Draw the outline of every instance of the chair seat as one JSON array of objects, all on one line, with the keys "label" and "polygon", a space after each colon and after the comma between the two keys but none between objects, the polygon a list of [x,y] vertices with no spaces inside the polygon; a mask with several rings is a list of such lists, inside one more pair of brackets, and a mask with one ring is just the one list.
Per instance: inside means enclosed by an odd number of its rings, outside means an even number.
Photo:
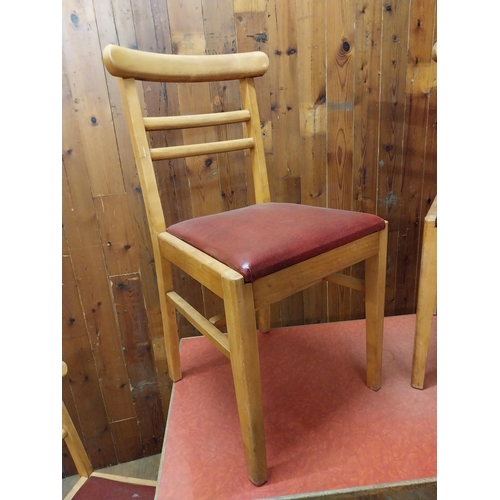
[{"label": "chair seat", "polygon": [[249,283],[275,272],[356,240],[385,228],[385,221],[376,215],[288,203],[264,203],[213,215],[199,217],[175,224],[167,228],[167,232],[188,243],[243,275],[245,282]]}]

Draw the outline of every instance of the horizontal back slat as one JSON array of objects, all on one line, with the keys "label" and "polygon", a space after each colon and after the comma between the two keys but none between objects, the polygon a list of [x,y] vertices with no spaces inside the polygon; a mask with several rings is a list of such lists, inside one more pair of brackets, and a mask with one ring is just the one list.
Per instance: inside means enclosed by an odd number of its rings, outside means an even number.
[{"label": "horizontal back slat", "polygon": [[151,149],[151,158],[155,161],[194,156],[220,153],[254,148],[255,144],[254,138],[246,138],[208,143],[204,143]]},{"label": "horizontal back slat", "polygon": [[203,114],[179,116],[157,117],[144,117],[144,125],[147,131],[170,130],[178,129],[220,125],[237,123],[242,122],[246,122],[250,120],[250,110],[241,110],[237,111]]}]

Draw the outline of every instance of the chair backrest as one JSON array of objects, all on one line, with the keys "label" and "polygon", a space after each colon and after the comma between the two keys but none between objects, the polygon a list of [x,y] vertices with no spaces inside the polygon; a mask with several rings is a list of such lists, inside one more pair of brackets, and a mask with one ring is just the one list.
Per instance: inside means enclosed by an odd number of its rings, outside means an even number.
[{"label": "chair backrest", "polygon": [[[267,70],[269,63],[267,55],[262,52],[216,55],[176,55],[151,53],[112,45],[108,45],[103,52],[104,63],[109,73],[118,78],[129,130],[149,223],[154,248],[158,233],[164,231],[166,227],[152,161],[221,153],[249,149],[256,203],[270,202],[270,196],[261,127],[254,83],[254,77],[262,76]],[[136,81],[179,83],[215,82],[239,79],[240,85],[241,110],[180,116],[144,117]],[[224,125],[242,123],[243,138],[201,143],[151,148],[148,132],[163,130],[175,130]]]}]

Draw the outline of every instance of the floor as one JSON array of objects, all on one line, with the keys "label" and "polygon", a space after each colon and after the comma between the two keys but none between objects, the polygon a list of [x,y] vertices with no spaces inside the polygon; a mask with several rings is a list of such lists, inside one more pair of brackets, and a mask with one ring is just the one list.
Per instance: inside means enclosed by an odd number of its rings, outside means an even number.
[{"label": "floor", "polygon": [[[202,337],[182,340],[183,380],[176,384],[167,428],[163,462],[160,455],[101,470],[109,473],[149,479],[160,477],[161,488],[157,492],[157,500],[178,499],[279,499],[433,500],[437,498],[436,473],[436,324],[434,320],[424,391],[411,389],[410,380],[414,316],[386,318],[384,345],[384,364],[383,387],[379,392],[370,391],[364,384],[364,325],[359,322],[291,328],[273,332],[259,337],[269,472],[269,481],[261,488],[254,488],[246,478],[238,424],[234,406],[231,375],[227,360]],[[66,478],[63,482],[63,495],[70,489],[76,478]]]},{"label": "floor", "polygon": [[314,494],[313,498],[333,498],[343,494],[373,494],[391,485],[401,487],[421,481],[434,481],[437,474],[437,416],[436,323],[434,319],[424,390],[413,389],[410,384],[415,315],[385,318],[382,389],[371,391],[365,384],[365,321],[354,321],[284,328],[259,335],[259,344],[269,480],[257,489],[247,478],[229,361],[204,338],[197,337],[181,340],[182,379],[175,384],[165,439],[158,491],[158,500],[189,498],[210,500],[298,498]]}]

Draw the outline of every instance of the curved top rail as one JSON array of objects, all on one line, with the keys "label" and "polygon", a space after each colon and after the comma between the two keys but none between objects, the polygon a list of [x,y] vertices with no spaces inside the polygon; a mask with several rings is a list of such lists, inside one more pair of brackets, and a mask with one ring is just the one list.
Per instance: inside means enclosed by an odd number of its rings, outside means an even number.
[{"label": "curved top rail", "polygon": [[103,52],[104,63],[109,73],[115,77],[128,78],[134,78],[138,80],[161,82],[195,82],[220,81],[262,76],[268,70],[269,60],[266,54],[258,51],[244,53],[213,55],[182,55],[162,54],[136,50],[114,45],[107,45]]}]

